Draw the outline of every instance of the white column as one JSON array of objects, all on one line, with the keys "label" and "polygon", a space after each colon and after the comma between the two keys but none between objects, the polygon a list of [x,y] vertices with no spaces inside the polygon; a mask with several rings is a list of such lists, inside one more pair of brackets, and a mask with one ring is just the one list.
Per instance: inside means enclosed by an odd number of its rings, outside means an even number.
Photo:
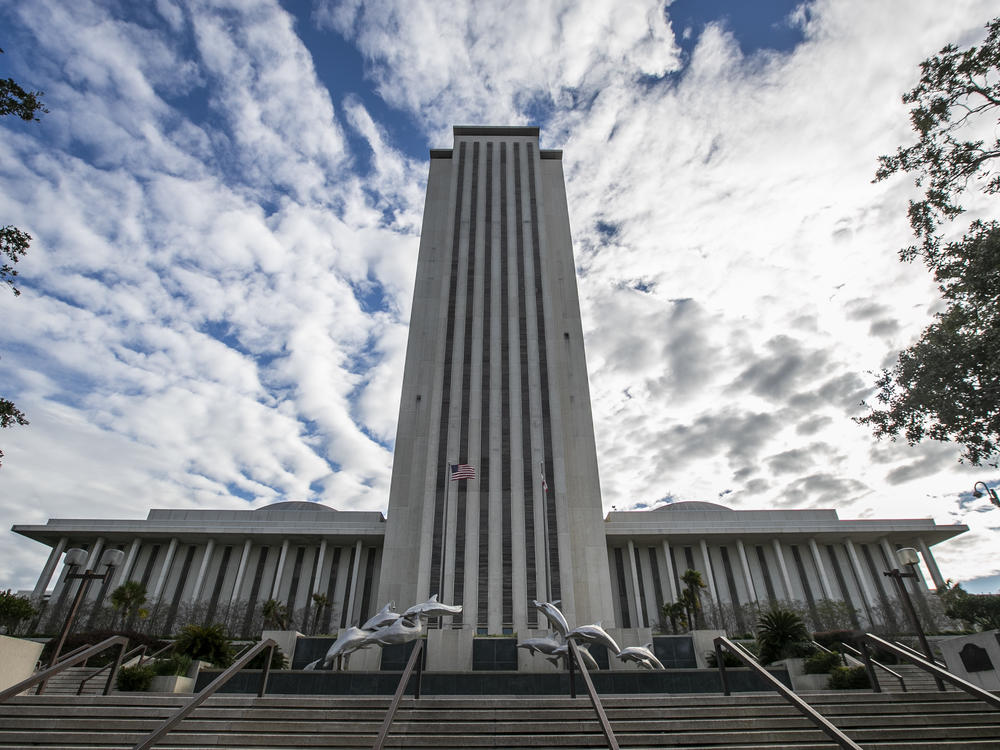
[{"label": "white column", "polygon": [[871,586],[870,577],[865,573],[860,561],[854,544],[851,539],[846,539],[844,543],[847,550],[850,561],[861,587],[863,595],[869,608],[874,607],[877,600]]},{"label": "white column", "polygon": [[637,576],[635,549],[633,541],[629,538],[627,546],[632,586],[634,594],[633,601],[634,603],[632,620],[636,628],[643,627],[641,594]]},{"label": "white column", "polygon": [[210,538],[207,542],[205,551],[190,598],[191,603],[197,603],[204,583],[205,578],[214,549],[215,543],[214,539]]},{"label": "white column", "polygon": [[155,586],[150,598],[154,603],[158,600],[162,593],[178,544],[178,540],[176,537],[171,539],[170,543]]},{"label": "white column", "polygon": [[289,547],[289,540],[285,539],[281,547],[270,598],[275,600],[278,599],[284,567]]},{"label": "white column", "polygon": [[[348,626],[352,625],[353,614],[355,597],[362,550],[362,541],[358,540],[356,544],[353,569],[347,599],[347,609],[346,622]],[[445,597],[441,596],[438,601],[443,601]]]},{"label": "white column", "polygon": [[716,590],[714,582],[714,577],[712,571],[712,565],[710,560],[708,548],[705,539],[700,539],[700,548],[705,568],[707,580],[706,582],[708,586],[711,598],[714,603],[719,603],[719,599]]},{"label": "white column", "polygon": [[120,586],[127,582],[135,562],[136,558],[141,547],[141,538],[137,537],[131,543],[124,563],[117,577],[116,586]]},{"label": "white column", "polygon": [[670,592],[669,601],[673,603],[678,601],[678,591],[677,593],[674,577],[674,567],[671,548],[668,542],[665,539],[662,543],[663,552],[666,568],[667,589],[664,590]]},{"label": "white column", "polygon": [[32,594],[32,599],[37,600],[41,599],[65,548],[68,541],[68,537],[62,537],[52,549],[40,575]]},{"label": "white column", "polygon": [[918,545],[925,564],[929,572],[936,589],[943,590],[946,584],[929,547],[922,538],[917,538]]},{"label": "white column", "polygon": [[245,541],[230,600],[230,604],[237,602],[240,590],[246,570],[252,545],[251,539]]},{"label": "white column", "polygon": [[737,539],[736,544],[745,580],[746,587],[749,595],[755,602],[759,603],[759,599],[754,584],[744,544],[741,539]]},{"label": "white column", "polygon": [[778,564],[785,590],[786,598],[790,601],[795,599],[788,570],[785,560],[780,542],[776,539],[772,539],[772,545]]},{"label": "white column", "polygon": [[320,593],[322,590],[321,583],[321,579],[325,558],[327,546],[327,539],[322,539],[316,556],[314,568],[314,582],[312,594]]},{"label": "white column", "polygon": [[820,550],[814,538],[809,538],[809,545],[825,597],[830,600],[835,599],[833,589],[821,558]]}]

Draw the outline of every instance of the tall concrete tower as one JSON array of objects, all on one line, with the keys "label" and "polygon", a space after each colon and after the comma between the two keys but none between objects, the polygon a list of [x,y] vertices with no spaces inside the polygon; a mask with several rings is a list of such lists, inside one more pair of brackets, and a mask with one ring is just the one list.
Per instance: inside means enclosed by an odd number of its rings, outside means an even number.
[{"label": "tall concrete tower", "polygon": [[[560,151],[539,150],[537,127],[454,127],[454,149],[432,150],[402,391],[379,596],[405,606],[436,592],[444,602],[464,605],[464,613],[444,625],[481,634],[522,633],[538,624],[529,600],[557,599],[571,622],[614,625],[593,424],[565,188]],[[473,466],[475,479],[452,480],[451,465]]]}]

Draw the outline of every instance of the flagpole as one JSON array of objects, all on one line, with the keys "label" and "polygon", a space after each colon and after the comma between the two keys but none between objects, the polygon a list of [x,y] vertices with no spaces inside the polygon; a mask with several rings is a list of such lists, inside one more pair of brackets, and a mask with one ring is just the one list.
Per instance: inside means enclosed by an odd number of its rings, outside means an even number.
[{"label": "flagpole", "polygon": [[548,510],[547,485],[544,468],[544,460],[540,460],[539,462],[543,493],[543,531],[544,539],[546,595],[546,601],[551,602],[552,598],[551,567],[551,558],[549,534],[548,529]]},{"label": "flagpole", "polygon": [[[440,558],[441,556],[439,575],[439,588],[438,592],[439,601],[445,601],[444,589],[445,585],[446,552],[447,548],[447,533],[449,502],[449,496],[451,479],[450,472],[450,462],[446,460],[445,471],[445,492],[443,501],[442,520],[442,532]],[[439,621],[439,625],[443,626],[443,617]]]}]

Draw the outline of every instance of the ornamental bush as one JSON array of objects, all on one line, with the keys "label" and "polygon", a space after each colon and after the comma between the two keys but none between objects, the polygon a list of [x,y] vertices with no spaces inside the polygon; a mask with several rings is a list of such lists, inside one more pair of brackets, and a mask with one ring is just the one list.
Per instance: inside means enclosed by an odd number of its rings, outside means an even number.
[{"label": "ornamental bush", "polygon": [[215,624],[210,626],[188,625],[181,629],[175,642],[174,653],[180,655],[185,655],[194,660],[206,661],[220,667],[227,667],[233,662],[233,656],[228,637],[222,625]]},{"label": "ornamental bush", "polygon": [[828,652],[824,651],[818,651],[806,659],[804,663],[804,670],[806,674],[823,674],[831,672],[832,669],[843,665],[843,658],[838,652],[832,651]]},{"label": "ornamental bush", "polygon": [[867,673],[864,667],[842,667],[835,667],[831,670],[828,685],[828,689],[867,689],[871,687],[870,681]]},{"label": "ornamental bush", "polygon": [[117,677],[116,683],[118,691],[129,692],[134,692],[147,691],[155,674],[153,667],[146,665],[140,666],[124,667],[120,668]]}]

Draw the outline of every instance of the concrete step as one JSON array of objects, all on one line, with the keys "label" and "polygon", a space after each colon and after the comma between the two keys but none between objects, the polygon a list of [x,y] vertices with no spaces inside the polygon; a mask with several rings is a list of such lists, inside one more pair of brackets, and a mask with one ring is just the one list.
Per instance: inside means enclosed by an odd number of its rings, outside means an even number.
[{"label": "concrete step", "polygon": [[[670,748],[674,750],[756,750],[836,748],[830,740],[776,694],[758,693],[726,697],[715,694],[695,696],[609,696],[603,701],[622,748]],[[403,700],[389,739],[390,747],[435,748],[592,748],[606,745],[587,699],[503,696],[427,698]],[[338,748],[368,748],[378,732],[389,698],[267,696],[263,698],[230,694],[211,698],[157,747],[168,748],[242,748],[256,750],[323,747]],[[1000,712],[961,693],[879,694],[857,691],[809,694],[809,701],[867,750],[900,750],[918,748],[975,750],[1000,749]],[[48,750],[131,748],[186,700],[182,695],[115,694],[108,696],[20,696],[0,705],[0,748],[36,748]]]}]

